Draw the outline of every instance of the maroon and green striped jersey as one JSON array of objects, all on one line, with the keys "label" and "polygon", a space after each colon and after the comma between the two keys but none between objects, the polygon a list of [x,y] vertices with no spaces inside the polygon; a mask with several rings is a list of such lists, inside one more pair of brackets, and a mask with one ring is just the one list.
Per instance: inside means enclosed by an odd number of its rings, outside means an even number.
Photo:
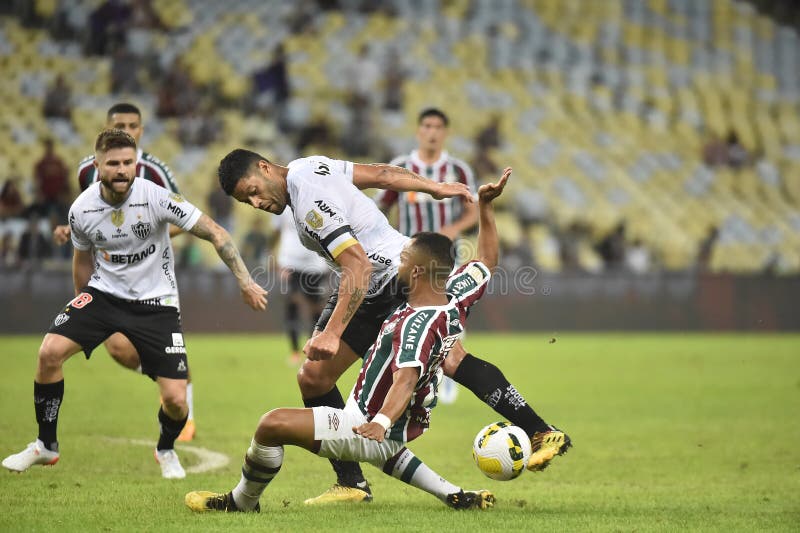
[{"label": "maroon and green striped jersey", "polygon": [[[146,179],[174,193],[179,193],[175,179],[169,167],[157,158],[150,154],[139,149],[136,170],[136,177]],[[85,158],[80,162],[78,170],[78,178],[81,191],[86,190],[91,184],[99,179],[99,175],[94,165],[95,156],[92,155]]]},{"label": "maroon and green striped jersey", "polygon": [[[399,193],[395,191],[382,190],[378,193],[375,199],[381,209],[386,210],[396,203],[398,204],[398,230],[407,237],[423,231],[439,232],[442,227],[449,225],[461,217],[463,210],[463,198],[451,198],[436,200],[426,193],[411,192]],[[424,177],[439,182],[458,182],[466,184],[472,193],[476,193],[476,185],[471,168],[464,162],[443,151],[439,159],[431,165],[421,161],[416,150],[409,155],[400,156],[389,163],[408,169]]]},{"label": "maroon and green striped jersey", "polygon": [[387,438],[404,442],[410,441],[422,434],[429,426],[431,409],[436,405],[437,389],[442,374],[441,365],[452,347],[463,333],[467,311],[483,294],[491,275],[490,270],[480,261],[472,261],[460,267],[448,279],[446,289],[449,301],[446,305],[413,307],[406,303],[397,308],[383,323],[375,342],[369,350],[352,393],[357,405],[369,420],[380,412],[387,394],[393,383],[393,373],[401,368],[418,367],[420,374],[407,409],[388,430]]}]

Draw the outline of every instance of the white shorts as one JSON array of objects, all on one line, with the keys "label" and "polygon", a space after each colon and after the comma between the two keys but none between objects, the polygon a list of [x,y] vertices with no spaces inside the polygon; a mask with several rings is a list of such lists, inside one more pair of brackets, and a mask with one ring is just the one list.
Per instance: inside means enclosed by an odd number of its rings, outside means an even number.
[{"label": "white shorts", "polygon": [[389,459],[395,455],[405,446],[403,442],[387,439],[380,443],[360,436],[354,433],[352,429],[367,422],[365,415],[361,412],[354,400],[349,399],[344,409],[338,409],[324,406],[312,408],[314,419],[314,439],[322,442],[318,455],[328,458],[360,462],[367,462],[381,468]]}]

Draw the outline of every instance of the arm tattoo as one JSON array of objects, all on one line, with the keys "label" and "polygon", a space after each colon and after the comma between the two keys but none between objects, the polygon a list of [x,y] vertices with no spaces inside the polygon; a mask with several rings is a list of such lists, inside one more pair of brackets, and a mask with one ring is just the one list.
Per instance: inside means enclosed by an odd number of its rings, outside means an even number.
[{"label": "arm tattoo", "polygon": [[230,236],[216,248],[219,256],[235,276],[240,282],[246,281],[249,277],[249,274],[241,257],[238,250],[230,238]]},{"label": "arm tattoo", "polygon": [[362,288],[356,288],[351,295],[344,317],[342,319],[342,324],[346,324],[349,322],[360,305],[361,301],[363,300],[364,292]]},{"label": "arm tattoo", "polygon": [[205,215],[201,215],[201,216],[192,228],[190,232],[197,237],[206,240],[211,240],[212,236],[211,229],[208,223],[209,218]]},{"label": "arm tattoo", "polygon": [[[192,228],[191,233],[199,238],[212,242],[219,256],[239,281],[241,285],[248,280],[249,274],[237,248],[232,241],[230,235],[223,231],[221,236],[220,232],[221,228],[214,223],[205,213]],[[218,238],[224,235],[221,240]]]},{"label": "arm tattoo", "polygon": [[405,175],[412,179],[419,180],[424,180],[426,179],[417,174],[403,167],[396,166],[392,168],[394,172]]}]

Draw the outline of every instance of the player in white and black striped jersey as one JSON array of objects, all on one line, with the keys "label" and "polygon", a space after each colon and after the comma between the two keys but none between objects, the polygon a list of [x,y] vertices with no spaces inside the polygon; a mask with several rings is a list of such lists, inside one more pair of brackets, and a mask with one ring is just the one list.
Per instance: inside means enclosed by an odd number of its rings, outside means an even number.
[{"label": "player in white and black striped jersey", "polygon": [[[150,181],[173,193],[180,193],[174,176],[168,166],[153,155],[139,148],[137,152],[136,177]],[[136,105],[122,102],[112,105],[108,110],[106,116],[106,127],[119,129],[131,135],[138,145],[144,130],[141,111]],[[110,356],[120,364],[132,370],[141,371],[140,357],[135,347],[122,333],[114,333],[103,343]],[[77,176],[81,192],[86,190],[90,185],[99,180],[99,173],[95,165],[95,155],[92,154],[83,159],[79,164]],[[180,441],[192,441],[196,430],[194,419],[193,386],[190,376],[187,388],[187,400],[189,408],[189,416],[187,424],[179,437]],[[54,228],[54,239],[57,244],[65,244],[70,238],[70,225],[62,225]],[[181,233],[180,229],[173,226],[170,230],[171,236]]]},{"label": "player in white and black striped jersey", "polygon": [[187,422],[186,383],[188,365],[180,320],[178,294],[174,270],[174,255],[169,238],[169,223],[213,244],[219,256],[236,278],[246,303],[258,311],[266,308],[266,292],[253,281],[228,232],[179,195],[141,179],[135,179],[137,147],[134,139],[124,131],[112,129],[101,132],[95,144],[95,164],[101,178],[80,195],[70,208],[69,219],[74,250],[73,274],[76,296],[57,315],[39,350],[34,386],[34,402],[39,431],[37,439],[20,452],[3,459],[2,466],[10,470],[21,472],[36,464],[54,464],[59,458],[57,431],[58,414],[64,395],[63,363],[77,352],[84,351],[88,359],[94,348],[115,332],[123,332],[137,349],[143,371],[157,382],[161,398],[158,419],[162,430],[154,453],[165,478],[183,478],[185,473],[174,450],[174,442]]}]

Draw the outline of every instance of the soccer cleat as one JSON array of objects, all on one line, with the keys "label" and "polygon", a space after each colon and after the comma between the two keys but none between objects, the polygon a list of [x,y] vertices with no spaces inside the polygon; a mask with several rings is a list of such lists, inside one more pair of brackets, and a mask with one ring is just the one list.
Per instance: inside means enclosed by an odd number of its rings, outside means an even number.
[{"label": "soccer cleat", "polygon": [[350,487],[341,485],[337,483],[319,496],[305,500],[303,504],[310,505],[320,505],[343,502],[363,502],[368,503],[372,501],[373,497],[368,484],[363,488]]},{"label": "soccer cleat", "polygon": [[19,472],[23,472],[33,465],[42,465],[46,466],[53,465],[59,460],[59,453],[47,449],[41,441],[37,439],[35,442],[29,443],[23,451],[9,456],[2,461],[2,466],[6,468],[10,471]]},{"label": "soccer cleat", "polygon": [[467,491],[460,490],[460,492],[447,495],[445,503],[450,507],[457,510],[470,509],[485,509],[494,506],[495,498],[493,494],[487,490]]},{"label": "soccer cleat", "polygon": [[557,455],[564,455],[572,445],[570,437],[563,432],[553,426],[549,426],[550,430],[545,432],[537,432],[531,439],[532,452],[527,467],[529,471],[542,471],[548,466],[550,461]]},{"label": "soccer cleat", "polygon": [[186,473],[181,464],[177,454],[172,448],[167,450],[155,450],[154,455],[156,462],[160,465],[162,473],[162,477],[166,479],[182,479],[186,477]]},{"label": "soccer cleat", "polygon": [[184,442],[188,442],[192,441],[195,435],[196,429],[195,423],[193,419],[188,419],[181,432],[177,438],[178,441]]},{"label": "soccer cleat", "polygon": [[216,511],[225,512],[260,512],[260,505],[258,502],[255,508],[250,511],[245,511],[238,508],[234,500],[231,492],[223,494],[206,491],[194,491],[186,494],[185,499],[185,505],[193,511],[198,512]]}]

